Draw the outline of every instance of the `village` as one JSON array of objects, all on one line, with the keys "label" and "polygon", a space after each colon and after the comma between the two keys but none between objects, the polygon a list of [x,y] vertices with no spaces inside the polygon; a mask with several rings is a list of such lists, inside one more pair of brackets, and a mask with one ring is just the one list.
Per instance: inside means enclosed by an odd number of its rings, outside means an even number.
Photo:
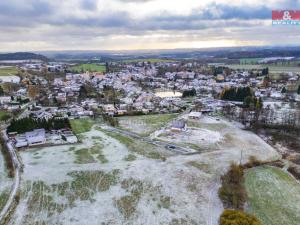
[{"label": "village", "polygon": [[[0,215],[0,219],[9,213],[13,219],[8,224],[29,224],[36,220],[51,224],[61,221],[68,223],[67,218],[71,217],[75,224],[86,224],[85,217],[74,212],[84,205],[89,209],[95,206],[102,210],[101,218],[91,210],[90,217],[97,221],[111,222],[115,224],[140,224],[139,221],[155,223],[155,219],[140,211],[139,207],[158,216],[164,223],[177,224],[217,224],[223,208],[219,191],[220,178],[233,162],[246,165],[252,160],[254,165],[265,162],[270,163],[287,163],[288,170],[297,177],[297,161],[300,156],[295,147],[275,137],[283,129],[293,130],[298,128],[300,123],[300,73],[287,71],[278,73],[269,70],[268,60],[262,61],[259,69],[241,69],[218,63],[203,63],[192,60],[158,60],[154,62],[143,60],[126,62],[100,63],[87,62],[83,63],[49,62],[18,62],[8,66],[17,68],[17,74],[2,76],[0,103],[2,115],[3,148],[11,155],[11,170],[14,175],[13,190]],[[188,201],[193,202],[192,211],[183,211],[184,197],[176,197],[180,191],[188,194]],[[51,195],[50,200],[34,201],[33,191],[41,199]],[[83,186],[77,186],[72,182],[84,182],[90,188],[88,192]],[[196,208],[206,207],[206,201],[211,211],[202,210],[200,216]],[[99,205],[104,198],[109,206],[105,210]],[[161,181],[156,173],[165,173],[165,182]],[[26,189],[25,182],[31,183],[30,191]],[[44,208],[41,212],[36,204],[42,204]],[[22,213],[22,204],[27,206],[26,212]],[[99,186],[93,186],[95,180],[99,180]],[[173,211],[179,212],[179,219],[174,215]],[[144,173],[148,173],[149,179],[144,178]],[[20,205],[15,199],[20,196]],[[292,60],[277,58],[272,60]],[[83,176],[79,181],[78,173]]]}]

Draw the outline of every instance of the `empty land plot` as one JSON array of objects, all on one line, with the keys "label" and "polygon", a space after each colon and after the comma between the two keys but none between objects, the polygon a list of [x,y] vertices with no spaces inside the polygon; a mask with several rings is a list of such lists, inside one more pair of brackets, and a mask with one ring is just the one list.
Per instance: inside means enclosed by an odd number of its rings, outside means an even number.
[{"label": "empty land plot", "polygon": [[78,134],[90,131],[91,128],[95,122],[94,120],[88,118],[86,119],[78,119],[70,120],[71,127],[74,133],[77,134]]},{"label": "empty land plot", "polygon": [[74,72],[87,72],[85,71],[94,72],[105,72],[106,70],[106,69],[105,65],[93,64],[81,64],[79,65],[78,65],[70,67],[70,70]]},{"label": "empty land plot", "polygon": [[0,76],[16,75],[18,73],[18,69],[15,67],[0,67]]},{"label": "empty land plot", "polygon": [[268,167],[258,167],[247,170],[245,177],[245,182],[248,198],[249,207],[248,211],[253,214],[265,225],[281,225],[283,224],[296,225],[300,224],[300,184],[292,177],[287,173],[278,168],[266,166]]},{"label": "empty land plot", "polygon": [[178,117],[178,114],[159,114],[155,115],[151,115],[133,116],[120,117],[119,120],[120,128],[126,130],[137,133],[138,134],[142,136],[147,136],[159,129],[160,129],[165,126],[170,122],[177,117]]},{"label": "empty land plot", "polygon": [[[125,137],[112,131],[108,132],[93,129],[83,134],[85,137],[81,144],[31,149],[20,152],[21,157],[24,164],[24,171],[22,175],[20,201],[8,224],[20,225],[39,224],[77,225],[88,224],[93,225],[104,224],[129,225],[152,224],[204,224],[217,225],[219,217],[223,210],[222,203],[218,197],[219,178],[226,170],[232,161],[238,162],[240,158],[240,149],[230,148],[225,148],[220,151],[194,155],[181,155],[171,154],[166,150],[136,139]],[[251,154],[262,160],[276,158],[277,154],[274,150],[261,143],[259,149],[245,148],[243,163]],[[256,142],[260,139],[255,135],[250,138]],[[103,156],[107,161],[103,164]],[[241,131],[236,128],[236,133]]]}]

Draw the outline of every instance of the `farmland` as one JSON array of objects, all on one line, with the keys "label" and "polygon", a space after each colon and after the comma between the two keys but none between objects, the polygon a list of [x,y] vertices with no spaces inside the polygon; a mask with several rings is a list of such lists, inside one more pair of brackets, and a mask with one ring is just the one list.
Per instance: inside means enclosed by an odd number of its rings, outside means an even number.
[{"label": "farmland", "polygon": [[4,76],[15,75],[18,73],[18,69],[15,67],[1,67],[0,65],[0,76]]},{"label": "farmland", "polygon": [[167,59],[151,58],[142,58],[140,59],[135,59],[123,60],[122,62],[126,63],[141,62],[159,63],[160,62],[173,62],[177,60]]},{"label": "farmland", "polygon": [[280,225],[284,224],[295,225],[300,224],[300,207],[299,203],[300,199],[300,186],[298,182],[286,172],[278,168],[270,167],[259,167],[257,168],[249,169],[246,173],[245,185],[247,190],[249,207],[248,212],[253,214],[265,225]]},{"label": "farmland", "polygon": [[294,73],[300,72],[300,67],[294,66],[277,66],[271,65],[251,64],[231,64],[233,65],[228,65],[229,68],[234,69],[243,69],[247,70],[256,69],[262,69],[268,67],[270,73],[279,73],[296,72]]},{"label": "farmland", "polygon": [[106,69],[105,65],[93,64],[81,64],[79,65],[73,66],[69,68],[71,71],[76,72],[87,72],[85,71],[94,72],[105,72],[106,70]]},{"label": "farmland", "polygon": [[[238,139],[245,142],[243,161],[247,160],[250,155],[254,155],[261,160],[278,158],[278,154],[274,150],[255,135],[241,130],[233,125],[229,127],[233,136],[222,143],[222,149],[205,153],[193,155],[180,155],[161,147],[146,143],[142,140],[121,135],[112,131],[105,131],[100,127],[107,126],[96,121],[90,131],[86,132],[91,126],[87,126],[84,130],[78,131],[83,138],[80,144],[29,149],[20,153],[24,166],[24,172],[22,176],[20,201],[9,223],[15,225],[26,224],[121,224],[206,224],[217,225],[219,216],[223,210],[222,204],[218,197],[219,177],[225,171],[232,161],[240,161],[240,147],[235,144],[236,139],[234,134],[239,133]],[[204,118],[202,122],[211,123],[211,119]],[[209,129],[220,129],[214,125]],[[223,125],[224,121],[214,121]],[[77,125],[85,122],[78,120]],[[250,146],[249,141],[257,144]]]}]

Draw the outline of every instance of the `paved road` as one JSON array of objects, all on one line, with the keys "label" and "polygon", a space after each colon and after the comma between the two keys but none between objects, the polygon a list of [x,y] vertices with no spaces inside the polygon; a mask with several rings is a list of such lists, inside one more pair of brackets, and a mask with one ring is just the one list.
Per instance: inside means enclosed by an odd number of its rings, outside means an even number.
[{"label": "paved road", "polygon": [[15,172],[14,177],[14,181],[10,195],[8,200],[0,213],[0,222],[2,221],[10,210],[13,205],[16,195],[19,189],[20,181],[20,175],[21,163],[20,163],[14,148],[12,144],[9,140],[6,134],[6,130],[2,130],[2,135],[8,150],[12,160]]},{"label": "paved road", "polygon": [[167,147],[165,146],[171,146],[175,148],[167,148],[168,150],[176,152],[182,154],[198,154],[199,152],[195,150],[190,148],[186,148],[181,146],[179,146],[173,143],[164,142],[162,141],[152,140],[151,138],[147,137],[143,137],[139,135],[129,131],[125,131],[114,127],[107,126],[103,126],[102,128],[108,131],[114,132],[127,136],[134,138],[139,139],[145,142],[158,146],[165,148]]}]

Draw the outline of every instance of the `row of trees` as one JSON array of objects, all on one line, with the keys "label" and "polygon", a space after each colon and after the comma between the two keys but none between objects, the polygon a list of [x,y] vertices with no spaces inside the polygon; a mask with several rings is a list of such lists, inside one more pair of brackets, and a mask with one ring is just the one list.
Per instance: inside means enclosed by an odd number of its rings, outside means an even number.
[{"label": "row of trees", "polygon": [[43,119],[33,119],[32,117],[29,117],[25,118],[16,120],[12,120],[10,125],[7,129],[7,132],[15,132],[22,133],[34,130],[34,129],[38,129],[43,128],[47,130],[56,129],[70,128],[70,124],[68,119],[47,119],[49,120]]},{"label": "row of trees", "polygon": [[249,87],[240,87],[236,88],[232,87],[230,88],[224,89],[221,93],[220,98],[223,100],[235,101],[244,102],[245,98],[249,96],[252,97],[254,96],[252,89]]},{"label": "row of trees", "polygon": [[183,91],[183,95],[182,96],[183,98],[188,97],[196,96],[196,91],[194,88],[190,90],[187,90]]}]

